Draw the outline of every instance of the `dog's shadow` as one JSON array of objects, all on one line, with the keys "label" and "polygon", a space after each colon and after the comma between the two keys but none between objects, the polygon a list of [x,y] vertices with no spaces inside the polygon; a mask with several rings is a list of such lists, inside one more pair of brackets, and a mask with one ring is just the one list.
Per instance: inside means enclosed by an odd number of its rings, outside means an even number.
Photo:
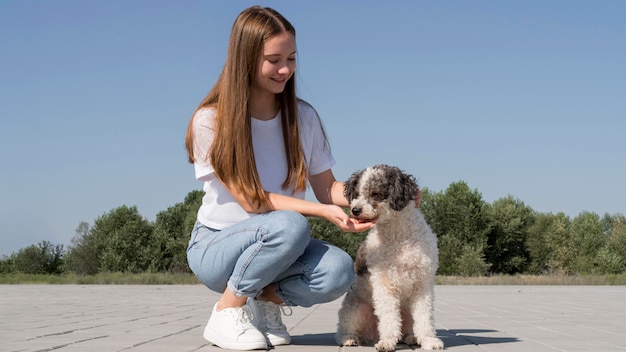
[{"label": "dog's shadow", "polygon": [[292,345],[317,346],[337,346],[337,343],[335,341],[335,333],[318,333],[319,334],[292,335],[291,340]]},{"label": "dog's shadow", "polygon": [[449,330],[437,330],[437,336],[443,340],[446,349],[451,347],[469,345],[474,345],[478,346],[482,345],[493,344],[512,343],[519,342],[519,338],[496,336],[498,337],[490,336],[480,336],[483,335],[487,335],[500,332],[498,330],[488,329],[451,329]]},{"label": "dog's shadow", "polygon": [[[503,337],[481,336],[480,334],[498,333],[498,330],[482,329],[453,329],[449,330],[437,330],[437,336],[443,340],[446,349],[457,346],[472,345],[479,345],[510,343],[519,342],[519,339],[512,337]],[[313,346],[337,346],[334,333],[320,333],[316,334],[309,334],[292,336],[291,345]],[[408,346],[401,343],[397,346],[396,350],[415,350],[420,348],[415,346]]]}]

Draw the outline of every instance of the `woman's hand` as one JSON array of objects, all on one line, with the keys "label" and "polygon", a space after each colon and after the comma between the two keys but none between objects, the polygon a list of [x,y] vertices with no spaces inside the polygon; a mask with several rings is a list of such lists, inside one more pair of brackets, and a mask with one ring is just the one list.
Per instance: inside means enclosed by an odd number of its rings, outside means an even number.
[{"label": "woman's hand", "polygon": [[369,230],[375,224],[375,220],[370,222],[359,222],[355,219],[348,216],[341,207],[334,205],[328,205],[328,206],[324,215],[325,218],[345,232],[363,232]]}]

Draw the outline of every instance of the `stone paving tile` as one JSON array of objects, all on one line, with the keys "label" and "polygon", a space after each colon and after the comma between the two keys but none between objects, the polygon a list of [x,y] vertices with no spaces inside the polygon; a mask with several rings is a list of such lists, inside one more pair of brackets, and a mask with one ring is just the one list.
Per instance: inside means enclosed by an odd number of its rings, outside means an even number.
[{"label": "stone paving tile", "polygon": [[[58,285],[0,285],[0,352],[72,351],[107,352],[127,351],[131,352],[224,351],[202,339],[202,331],[218,295],[199,285],[172,286]],[[435,316],[438,334],[446,345],[446,349],[460,352],[469,351],[626,351],[626,286],[436,286]],[[374,351],[373,347],[339,347],[333,342],[340,300],[310,308],[292,307],[292,314],[283,318],[292,336],[292,345],[275,347],[276,352],[310,352],[317,351],[351,352]],[[397,350],[413,350],[410,346],[399,345]]]}]

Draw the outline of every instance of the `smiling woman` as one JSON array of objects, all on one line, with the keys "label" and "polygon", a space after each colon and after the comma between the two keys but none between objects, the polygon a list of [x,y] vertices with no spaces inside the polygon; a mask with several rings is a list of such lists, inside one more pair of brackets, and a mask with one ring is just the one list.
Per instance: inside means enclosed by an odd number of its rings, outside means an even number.
[{"label": "smiling woman", "polygon": [[[363,232],[373,225],[368,222],[360,222],[349,217],[342,208],[349,205],[343,193],[343,183],[336,180],[330,168],[335,164],[319,116],[312,106],[297,98],[295,90],[296,48],[296,32],[292,25],[274,9],[255,6],[245,10],[238,16],[232,29],[226,63],[218,81],[197,109],[189,122],[186,143],[189,159],[195,166],[196,178],[204,183],[205,194],[189,244],[187,255],[190,268],[207,287],[222,294],[204,330],[204,337],[212,343],[224,348],[243,350],[265,348],[269,345],[289,344],[291,339],[281,319],[280,305],[307,307],[336,299],[348,290],[354,279],[352,258],[338,247],[312,237],[307,215],[326,219],[345,232]],[[318,202],[304,200],[307,183],[311,185]]]}]

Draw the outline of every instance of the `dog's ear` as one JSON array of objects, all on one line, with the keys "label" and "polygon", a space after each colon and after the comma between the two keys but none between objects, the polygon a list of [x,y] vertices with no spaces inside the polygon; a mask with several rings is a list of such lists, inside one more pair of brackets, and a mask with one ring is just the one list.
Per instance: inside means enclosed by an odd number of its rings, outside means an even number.
[{"label": "dog's ear", "polygon": [[396,211],[400,211],[411,202],[413,202],[418,191],[418,186],[415,178],[411,175],[405,173],[397,167],[390,167],[387,172],[387,177],[390,182],[390,188],[389,203],[391,208]]},{"label": "dog's ear", "polygon": [[364,170],[354,172],[351,176],[344,184],[344,196],[347,198],[348,202],[349,202],[358,197],[358,191],[357,189],[359,181]]}]

